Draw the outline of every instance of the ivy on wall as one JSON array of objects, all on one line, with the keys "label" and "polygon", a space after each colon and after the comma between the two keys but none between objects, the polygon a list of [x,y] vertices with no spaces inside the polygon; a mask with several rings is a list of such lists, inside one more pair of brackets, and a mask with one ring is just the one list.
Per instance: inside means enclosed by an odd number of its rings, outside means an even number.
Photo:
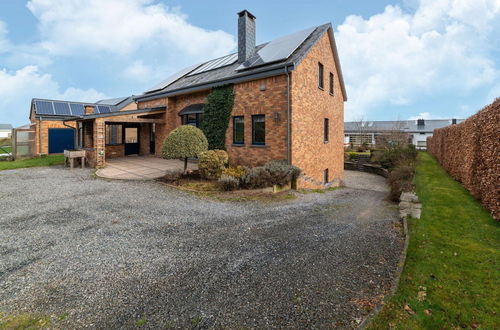
[{"label": "ivy on wall", "polygon": [[230,117],[234,102],[234,92],[232,84],[224,86],[213,88],[209,95],[207,97],[207,102],[204,108],[204,115],[201,124],[201,128],[208,141],[210,150],[219,149],[225,150],[225,144],[226,132],[229,126]]}]

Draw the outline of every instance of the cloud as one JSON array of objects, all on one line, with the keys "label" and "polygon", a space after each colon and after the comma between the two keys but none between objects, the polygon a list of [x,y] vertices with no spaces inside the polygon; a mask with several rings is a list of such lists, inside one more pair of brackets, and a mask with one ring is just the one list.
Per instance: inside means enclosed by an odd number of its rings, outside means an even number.
[{"label": "cloud", "polygon": [[408,120],[426,119],[437,119],[433,117],[431,113],[427,112],[422,112],[415,116],[410,117]]},{"label": "cloud", "polygon": [[350,119],[367,114],[371,109],[382,106],[407,105],[426,97],[451,93],[455,94],[465,93],[481,87],[488,89],[500,76],[493,40],[498,40],[496,34],[500,29],[500,1],[496,0],[467,1],[463,0],[423,0],[418,2],[414,13],[407,13],[398,6],[387,6],[383,12],[365,19],[359,16],[348,16],[342,24],[337,27],[336,37],[349,97],[346,107],[346,118]]},{"label": "cloud", "polygon": [[104,94],[99,92],[94,89],[81,89],[72,87],[62,90],[58,83],[54,80],[50,74],[45,74],[40,72],[38,66],[26,66],[18,70],[11,72],[4,69],[0,70],[0,122],[4,122],[11,123],[16,126],[29,122],[29,107],[31,99],[36,97],[54,99],[81,101],[86,101],[91,102],[106,98]]},{"label": "cloud", "polygon": [[192,57],[214,57],[226,54],[234,48],[236,44],[233,36],[220,30],[210,31],[193,25],[188,22],[186,16],[177,10],[173,10],[152,0],[32,0],[27,3],[28,8],[39,21],[38,28],[42,36],[41,46],[54,55],[68,55],[72,54],[87,56],[101,52],[123,56],[129,55],[139,52],[144,53],[144,48],[154,48],[161,49],[160,53],[171,52],[183,54]]}]

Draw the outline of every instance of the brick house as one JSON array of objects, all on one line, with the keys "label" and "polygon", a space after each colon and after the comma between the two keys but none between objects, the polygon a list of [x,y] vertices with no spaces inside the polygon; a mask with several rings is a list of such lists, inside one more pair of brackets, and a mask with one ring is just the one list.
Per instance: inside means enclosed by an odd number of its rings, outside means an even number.
[{"label": "brick house", "polygon": [[96,105],[85,104],[85,113],[74,119],[78,128],[77,141],[79,146],[87,149],[91,164],[98,167],[105,166],[105,158],[125,156],[131,153],[159,155],[163,141],[172,130],[181,125],[186,124],[199,126],[203,116],[203,109],[207,96],[214,87],[232,85],[235,95],[233,108],[226,136],[226,148],[232,164],[255,166],[276,159],[284,159],[302,169],[302,175],[298,183],[298,187],[315,188],[339,185],[343,179],[344,103],[347,98],[331,24],[325,24],[295,33],[260,45],[256,45],[256,17],[245,10],[238,14],[238,52],[184,69],[139,96],[132,97],[138,107],[132,110],[103,112],[96,113]]}]

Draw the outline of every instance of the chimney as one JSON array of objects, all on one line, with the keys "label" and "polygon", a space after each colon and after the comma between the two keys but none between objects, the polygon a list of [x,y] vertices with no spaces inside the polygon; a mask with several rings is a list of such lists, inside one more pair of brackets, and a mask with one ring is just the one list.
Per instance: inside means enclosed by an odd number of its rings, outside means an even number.
[{"label": "chimney", "polygon": [[253,55],[255,54],[256,38],[256,25],[255,21],[256,17],[252,14],[246,10],[244,10],[238,13],[238,63],[242,63],[249,59]]},{"label": "chimney", "polygon": [[457,123],[457,119],[456,118],[452,118],[452,125],[458,124]]}]

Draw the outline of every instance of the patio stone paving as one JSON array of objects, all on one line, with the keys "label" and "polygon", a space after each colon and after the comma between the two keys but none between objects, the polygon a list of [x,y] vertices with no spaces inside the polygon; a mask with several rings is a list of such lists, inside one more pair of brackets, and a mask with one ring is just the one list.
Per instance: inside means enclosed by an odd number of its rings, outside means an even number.
[{"label": "patio stone paving", "polygon": [[[127,180],[153,180],[164,176],[167,171],[173,171],[177,170],[182,171],[183,167],[183,161],[179,160],[167,160],[151,156],[130,156],[106,160],[106,165],[104,168],[97,170],[96,175],[103,178]],[[188,169],[197,170],[197,164],[193,162],[188,162]]]}]

